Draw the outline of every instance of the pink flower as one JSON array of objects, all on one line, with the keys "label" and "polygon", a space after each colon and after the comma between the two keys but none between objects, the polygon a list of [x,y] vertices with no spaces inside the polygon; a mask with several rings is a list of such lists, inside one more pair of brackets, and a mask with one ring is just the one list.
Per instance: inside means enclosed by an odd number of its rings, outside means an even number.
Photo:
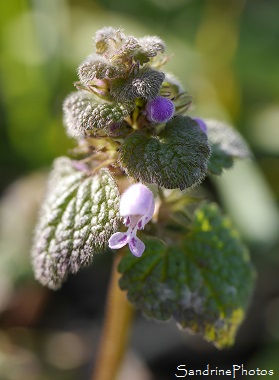
[{"label": "pink flower", "polygon": [[108,243],[110,248],[115,249],[121,248],[127,244],[129,245],[130,250],[134,256],[139,257],[143,254],[145,247],[144,243],[136,236],[137,230],[144,229],[145,225],[150,221],[154,212],[154,198],[152,192],[147,187],[140,183],[138,183],[129,187],[122,195],[120,203],[120,214],[123,218],[123,223],[129,228],[125,233],[119,232],[116,233],[111,236]]}]

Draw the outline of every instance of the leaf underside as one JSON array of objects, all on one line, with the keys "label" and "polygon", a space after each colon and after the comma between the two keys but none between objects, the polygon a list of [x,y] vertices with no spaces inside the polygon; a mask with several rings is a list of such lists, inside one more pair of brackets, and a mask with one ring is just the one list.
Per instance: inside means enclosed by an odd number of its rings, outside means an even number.
[{"label": "leaf underside", "polygon": [[116,123],[121,123],[125,117],[129,115],[133,107],[132,103],[103,102],[101,103],[97,101],[94,95],[87,91],[79,91],[70,94],[66,99],[63,106],[64,116],[64,123],[67,129],[68,135],[72,137],[83,137],[87,135],[96,135],[102,132],[106,134],[108,133],[109,127]]},{"label": "leaf underside", "polygon": [[41,212],[36,231],[32,253],[32,259],[35,276],[42,284],[54,289],[59,288],[69,273],[75,273],[82,267],[89,264],[92,260],[95,253],[103,252],[106,248],[108,239],[117,230],[119,218],[118,212],[119,206],[119,194],[118,189],[109,171],[105,169],[101,170],[93,176],[88,176],[88,173],[75,170],[69,158],[61,157],[55,161],[54,168],[50,175],[47,193]]},{"label": "leaf underside", "polygon": [[122,64],[114,65],[104,58],[96,54],[92,54],[79,66],[78,71],[78,75],[81,82],[85,84],[88,84],[96,79],[112,79],[121,76],[125,75],[125,68]]}]

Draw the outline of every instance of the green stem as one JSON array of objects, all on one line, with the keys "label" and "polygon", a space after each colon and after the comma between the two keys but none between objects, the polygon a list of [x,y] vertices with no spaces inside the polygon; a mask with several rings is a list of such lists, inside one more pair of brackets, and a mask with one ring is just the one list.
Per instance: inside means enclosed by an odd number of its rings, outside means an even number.
[{"label": "green stem", "polygon": [[115,257],[112,269],[111,278],[108,291],[107,304],[103,329],[101,336],[99,349],[96,360],[95,368],[92,376],[92,380],[114,380],[116,377],[126,349],[133,315],[133,310],[127,300],[125,292],[121,291],[118,284],[119,278],[120,276],[117,270],[118,265],[124,253],[118,252]]}]

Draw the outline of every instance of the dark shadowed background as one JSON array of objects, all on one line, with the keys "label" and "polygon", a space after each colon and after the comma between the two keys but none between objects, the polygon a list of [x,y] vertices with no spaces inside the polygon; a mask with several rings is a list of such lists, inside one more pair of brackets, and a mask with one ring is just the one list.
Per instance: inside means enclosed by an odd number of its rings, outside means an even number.
[{"label": "dark shadowed background", "polygon": [[214,367],[230,369],[231,365],[244,363],[248,368],[274,369],[273,379],[279,379],[279,183],[279,2],[275,0],[143,0],[139,1],[123,0],[13,0],[0,3],[0,169],[0,380],[89,380],[97,348],[103,316],[112,257],[111,251],[96,257],[92,266],[69,278],[58,292],[47,290],[34,281],[29,259],[32,233],[48,170],[55,157],[66,154],[73,142],[66,137],[62,123],[62,101],[73,88],[73,82],[77,80],[76,67],[93,50],[92,37],[99,28],[106,26],[123,27],[127,33],[140,37],[146,35],[158,35],[166,42],[168,54],[174,54],[165,69],[176,75],[193,96],[194,104],[190,111],[190,115],[224,120],[235,126],[248,141],[253,151],[254,159],[239,163],[221,178],[210,178],[204,184],[231,217],[249,248],[258,273],[257,285],[247,317],[238,334],[235,345],[231,350],[219,351],[199,337],[178,331],[174,323],[156,323],[137,314],[126,359],[118,380],[174,380],[177,365],[184,364],[193,369],[204,368],[207,363]]}]

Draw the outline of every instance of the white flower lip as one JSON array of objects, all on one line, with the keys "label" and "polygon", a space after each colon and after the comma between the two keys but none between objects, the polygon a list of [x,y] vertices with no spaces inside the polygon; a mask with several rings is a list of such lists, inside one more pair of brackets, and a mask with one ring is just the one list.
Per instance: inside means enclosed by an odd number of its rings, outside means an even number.
[{"label": "white flower lip", "polygon": [[123,218],[123,223],[129,228],[125,233],[119,232],[116,233],[111,236],[108,243],[109,247],[113,249],[118,249],[128,244],[131,251],[134,256],[139,257],[143,254],[145,248],[144,244],[136,235],[138,229],[143,229],[146,224],[150,221],[154,212],[155,206],[154,198],[152,192],[147,187],[140,183],[138,183],[129,187],[122,195],[120,203],[120,214]]}]

